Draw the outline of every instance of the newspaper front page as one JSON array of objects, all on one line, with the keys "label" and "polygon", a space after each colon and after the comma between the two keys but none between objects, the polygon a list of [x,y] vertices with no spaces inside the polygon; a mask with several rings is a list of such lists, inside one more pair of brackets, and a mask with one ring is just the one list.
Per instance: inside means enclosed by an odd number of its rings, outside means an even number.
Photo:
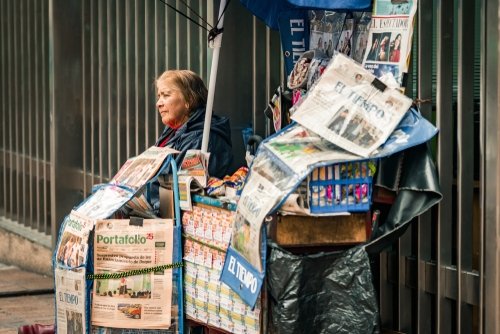
[{"label": "newspaper front page", "polygon": [[[92,304],[92,325],[97,326],[120,328],[149,329],[165,329],[171,326],[172,269],[169,269],[113,279],[95,279]],[[146,269],[172,263],[173,239],[173,221],[169,219],[149,219],[143,221],[143,226],[130,225],[129,220],[101,220],[96,223],[94,243],[94,266],[96,274],[126,272],[134,270]]]},{"label": "newspaper front page", "polygon": [[339,53],[335,57],[307,96],[298,107],[292,118],[298,123],[315,132],[327,140],[342,148],[359,156],[366,157],[384,143],[412,104],[412,101],[397,90],[389,88],[353,60]]},{"label": "newspaper front page", "polygon": [[411,49],[414,19],[417,9],[417,0],[394,1],[388,0],[374,0],[372,17],[369,30],[368,41],[368,47],[363,60],[363,66],[376,76],[393,87],[398,87],[403,85],[403,79],[408,70]]},{"label": "newspaper front page", "polygon": [[157,173],[167,156],[179,152],[173,149],[166,147],[160,147],[152,146],[136,157],[128,159],[118,172],[113,178],[110,183],[129,187],[135,190],[140,188]]},{"label": "newspaper front page", "polygon": [[87,263],[88,243],[89,235],[94,226],[94,221],[73,211],[64,220],[63,230],[57,247],[56,258],[57,264],[69,267],[78,267],[86,263]]},{"label": "newspaper front page", "polygon": [[73,270],[68,270],[56,267],[55,272],[56,301],[57,307],[57,332],[61,334],[82,334],[87,332],[86,327],[86,309],[85,268],[80,268]]}]

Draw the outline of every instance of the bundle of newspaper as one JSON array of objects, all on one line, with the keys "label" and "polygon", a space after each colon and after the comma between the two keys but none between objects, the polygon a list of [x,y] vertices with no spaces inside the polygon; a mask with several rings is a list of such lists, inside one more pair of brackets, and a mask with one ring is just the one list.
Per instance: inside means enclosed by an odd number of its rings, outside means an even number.
[{"label": "bundle of newspaper", "polygon": [[[142,225],[131,224],[129,220],[101,220],[96,223],[94,243],[94,268],[96,274],[109,274],[109,277],[95,280],[92,303],[92,326],[98,326],[120,328],[151,329],[165,329],[171,327],[172,269],[152,271],[146,270],[159,266],[172,264],[173,234],[173,221],[168,219],[150,219],[142,221]],[[139,271],[144,273],[114,278],[116,273],[126,273],[131,271]]]},{"label": "bundle of newspaper", "polygon": [[298,106],[292,117],[293,120],[340,147],[359,156],[366,157],[386,141],[412,104],[411,100],[396,89],[389,88],[381,81],[353,60],[342,54],[338,53],[305,98]]}]

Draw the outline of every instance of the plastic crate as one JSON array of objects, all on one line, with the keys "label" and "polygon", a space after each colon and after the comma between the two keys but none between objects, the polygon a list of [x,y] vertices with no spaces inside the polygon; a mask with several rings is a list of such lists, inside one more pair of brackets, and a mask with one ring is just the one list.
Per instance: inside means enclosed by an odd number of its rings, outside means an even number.
[{"label": "plastic crate", "polygon": [[371,205],[372,187],[372,179],[375,172],[375,164],[373,160],[365,160],[361,161],[341,163],[315,168],[308,178],[308,193],[310,213],[358,212],[364,212],[369,210]]}]

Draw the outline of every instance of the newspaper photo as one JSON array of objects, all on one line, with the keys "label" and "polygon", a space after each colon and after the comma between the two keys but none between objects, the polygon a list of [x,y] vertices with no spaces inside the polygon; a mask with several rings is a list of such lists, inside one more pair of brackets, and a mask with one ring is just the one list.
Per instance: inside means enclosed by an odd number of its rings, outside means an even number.
[{"label": "newspaper photo", "polygon": [[414,19],[417,9],[417,0],[374,0],[372,17],[369,29],[368,40],[368,47],[363,60],[363,66],[373,74],[385,82],[393,88],[402,86],[404,77],[408,70],[412,42]]},{"label": "newspaper photo", "polygon": [[175,150],[167,147],[160,147],[152,146],[136,157],[128,159],[109,183],[112,184],[129,187],[135,190],[137,190],[149,181],[158,171],[169,154],[179,153]]},{"label": "newspaper photo", "polygon": [[338,53],[306,97],[298,106],[292,117],[293,120],[318,134],[327,140],[344,149],[359,156],[366,157],[384,143],[412,104],[412,101],[397,90],[389,88],[361,66],[351,59],[342,54]]},{"label": "newspaper photo", "polygon": [[89,235],[94,226],[94,221],[74,211],[72,211],[65,219],[63,223],[62,232],[56,252],[56,263],[68,267],[78,267],[87,263],[88,243]]},{"label": "newspaper photo", "polygon": [[257,269],[262,272],[261,247],[261,228],[265,218],[270,210],[274,207],[282,196],[281,191],[272,183],[255,171],[249,177],[241,195],[234,220],[231,246],[243,256]]},{"label": "newspaper photo", "polygon": [[55,270],[55,280],[57,319],[57,333],[66,334],[83,334],[87,332],[85,314],[86,316],[86,307],[85,268],[80,268],[73,270],[68,270],[57,268]]},{"label": "newspaper photo", "polygon": [[169,219],[148,219],[142,221],[142,227],[132,223],[128,220],[102,220],[96,222],[94,242],[94,266],[96,274],[126,273],[135,270],[141,270],[145,273],[124,276],[119,278],[95,279],[92,303],[92,325],[117,328],[152,329],[165,329],[171,327],[172,269],[153,271],[145,270],[164,265],[171,264],[173,256],[173,221]]}]

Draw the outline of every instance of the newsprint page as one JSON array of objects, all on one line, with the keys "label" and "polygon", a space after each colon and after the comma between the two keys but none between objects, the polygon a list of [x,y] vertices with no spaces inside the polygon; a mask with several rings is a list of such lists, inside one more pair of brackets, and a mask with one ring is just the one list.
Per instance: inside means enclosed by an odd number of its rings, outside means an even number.
[{"label": "newsprint page", "polygon": [[389,88],[355,61],[342,54],[338,53],[292,116],[293,120],[316,133],[327,140],[344,149],[359,156],[366,157],[384,143],[411,106],[412,101],[397,90]]},{"label": "newsprint page", "polygon": [[[92,305],[92,325],[98,326],[120,328],[151,329],[165,329],[170,327],[171,323],[172,269],[145,273],[113,279],[96,279],[94,286]],[[96,274],[126,272],[134,270],[146,269],[172,263],[173,237],[173,221],[169,219],[148,219],[143,221],[143,226],[130,225],[129,220],[101,220],[96,223],[94,243],[94,266]]]}]

